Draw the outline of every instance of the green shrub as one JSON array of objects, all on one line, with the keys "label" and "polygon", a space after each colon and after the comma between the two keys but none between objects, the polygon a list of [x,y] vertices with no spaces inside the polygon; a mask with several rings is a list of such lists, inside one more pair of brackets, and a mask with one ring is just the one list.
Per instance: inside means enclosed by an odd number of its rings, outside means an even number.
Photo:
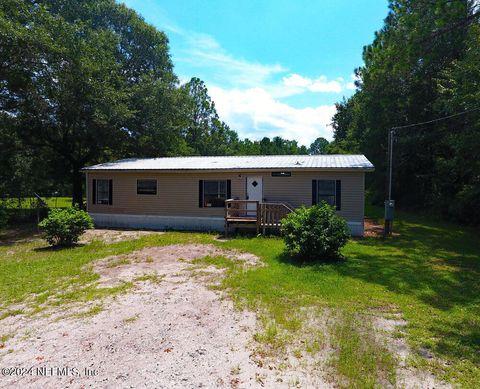
[{"label": "green shrub", "polygon": [[6,208],[3,204],[0,204],[0,229],[5,227],[7,225],[9,217],[8,212]]},{"label": "green shrub", "polygon": [[92,218],[84,211],[77,208],[68,208],[64,209],[54,209],[48,212],[48,217],[39,223],[39,227],[43,229],[45,233],[45,238],[50,245],[57,245],[62,246],[71,245],[77,242],[79,237],[88,229],[93,228]]},{"label": "green shrub", "polygon": [[301,258],[306,260],[321,259],[332,259],[340,256],[339,250],[346,244],[350,236],[349,228],[345,220],[336,214],[335,209],[324,202],[320,205],[316,205],[309,208],[302,207],[291,213],[287,217],[282,220],[281,232],[288,251],[293,254],[298,254]]}]

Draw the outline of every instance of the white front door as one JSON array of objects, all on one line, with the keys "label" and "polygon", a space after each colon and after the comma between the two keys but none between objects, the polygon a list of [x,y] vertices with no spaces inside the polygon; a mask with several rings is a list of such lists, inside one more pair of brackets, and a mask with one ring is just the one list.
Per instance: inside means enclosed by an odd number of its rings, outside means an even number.
[{"label": "white front door", "polygon": [[[247,176],[247,200],[253,200],[257,201],[262,202],[263,194],[263,183],[262,176]],[[252,210],[256,210],[256,204],[252,203],[247,203],[247,209]]]}]

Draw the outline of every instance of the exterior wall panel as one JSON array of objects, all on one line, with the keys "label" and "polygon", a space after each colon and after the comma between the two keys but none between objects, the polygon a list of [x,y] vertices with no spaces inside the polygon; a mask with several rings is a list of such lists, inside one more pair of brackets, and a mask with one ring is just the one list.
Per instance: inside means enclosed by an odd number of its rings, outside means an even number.
[{"label": "exterior wall panel", "polygon": [[[333,172],[317,171],[292,171],[291,177],[272,177],[271,170],[251,172],[235,171],[230,172],[156,173],[140,171],[136,172],[87,172],[87,189],[92,188],[92,179],[113,179],[113,205],[92,204],[91,192],[87,194],[88,210],[93,214],[112,214],[205,217],[224,217],[224,208],[200,208],[198,198],[198,180],[231,180],[231,190],[232,198],[245,199],[246,195],[246,176],[251,175],[261,175],[263,179],[263,201],[286,202],[295,207],[303,205],[310,206],[312,202],[312,180],[329,179],[342,181],[341,201],[342,207],[338,213],[349,221],[363,224],[364,212],[364,172],[346,171]],[[157,195],[137,195],[137,179],[157,179]]]}]

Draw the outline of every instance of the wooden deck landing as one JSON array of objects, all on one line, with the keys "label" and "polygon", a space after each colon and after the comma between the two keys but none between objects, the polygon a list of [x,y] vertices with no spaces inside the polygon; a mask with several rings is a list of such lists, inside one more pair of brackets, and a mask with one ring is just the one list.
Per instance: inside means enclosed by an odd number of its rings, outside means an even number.
[{"label": "wooden deck landing", "polygon": [[225,235],[228,235],[229,227],[256,228],[258,235],[261,231],[264,235],[267,229],[279,230],[281,223],[281,219],[294,210],[287,203],[262,202],[251,200],[236,200],[230,199],[225,201]]}]

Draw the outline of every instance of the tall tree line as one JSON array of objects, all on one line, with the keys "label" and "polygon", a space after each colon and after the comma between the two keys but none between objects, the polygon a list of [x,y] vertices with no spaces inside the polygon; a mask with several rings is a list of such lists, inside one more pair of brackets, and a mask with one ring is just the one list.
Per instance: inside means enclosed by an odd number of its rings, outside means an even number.
[{"label": "tall tree line", "polygon": [[33,192],[48,193],[58,191],[64,194],[72,193],[74,203],[81,203],[83,178],[79,170],[86,165],[126,157],[151,157],[185,155],[292,154],[305,154],[309,151],[295,142],[276,137],[259,141],[240,140],[238,134],[221,121],[204,83],[196,77],[184,85],[180,85],[174,73],[166,35],[145,22],[138,14],[124,5],[111,0],[3,0],[0,4],[0,196],[31,196]]},{"label": "tall tree line", "polygon": [[[376,33],[373,43],[365,47],[363,53],[364,66],[356,69],[357,91],[353,96],[336,104],[337,111],[333,119],[334,141],[331,147],[338,152],[360,152],[366,154],[376,166],[376,173],[370,177],[370,189],[375,200],[379,202],[384,198],[386,188],[387,148],[387,134],[391,127],[427,121],[480,107],[480,10],[478,2],[467,0],[389,0],[389,13],[381,30]],[[446,216],[466,222],[480,223],[480,209],[477,205],[480,201],[480,112],[474,112],[429,124],[396,131],[393,161],[394,171],[393,194],[400,206],[433,209]]]}]

